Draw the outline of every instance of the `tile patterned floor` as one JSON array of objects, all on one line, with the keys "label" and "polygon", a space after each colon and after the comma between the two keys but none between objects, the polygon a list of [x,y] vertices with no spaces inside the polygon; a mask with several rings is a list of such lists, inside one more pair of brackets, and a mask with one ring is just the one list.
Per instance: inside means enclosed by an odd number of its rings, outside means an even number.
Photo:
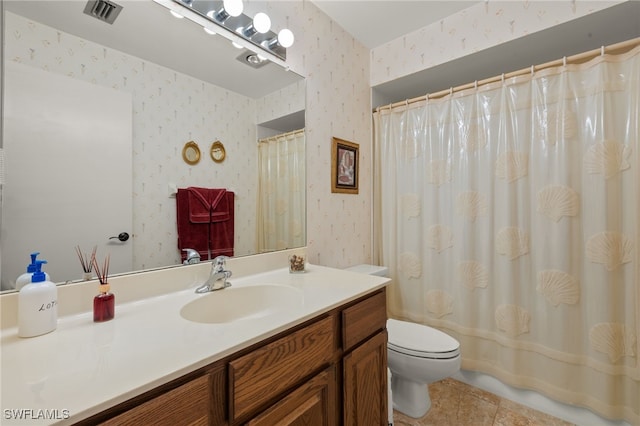
[{"label": "tile patterned floor", "polygon": [[413,419],[394,410],[394,426],[575,426],[572,424],[535,410],[458,381],[449,378],[429,385],[432,407],[426,415],[419,419]]}]

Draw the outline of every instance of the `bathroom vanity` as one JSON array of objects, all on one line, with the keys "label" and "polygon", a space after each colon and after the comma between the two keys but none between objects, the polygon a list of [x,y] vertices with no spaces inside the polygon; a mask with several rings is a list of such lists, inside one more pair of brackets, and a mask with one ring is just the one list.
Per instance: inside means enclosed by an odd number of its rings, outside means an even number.
[{"label": "bathroom vanity", "polygon": [[[13,329],[3,329],[2,390],[2,410],[21,408],[68,410],[68,417],[34,424],[145,424],[272,425],[276,424],[361,425],[387,425],[386,312],[386,278],[376,277],[312,265],[308,266],[305,274],[290,274],[286,268],[237,277],[228,289],[203,295],[195,295],[193,283],[186,289],[117,304],[115,320],[95,325],[87,312],[61,318],[56,332],[33,339],[20,339],[12,335]],[[191,265],[201,271],[190,279],[196,283],[206,277],[208,265]],[[233,308],[226,310],[220,304],[213,311],[200,309],[199,305],[215,307],[214,298]],[[261,307],[259,300],[269,299],[269,293],[275,293],[275,298]],[[114,294],[127,291],[113,284]],[[232,306],[243,299],[248,307]],[[34,372],[27,372],[29,366],[39,362]],[[2,424],[21,424],[12,422],[5,417]],[[240,266],[229,261],[229,270]]]},{"label": "bathroom vanity", "polygon": [[345,424],[350,425],[386,425],[386,315],[385,290],[381,289],[354,302],[337,308],[234,354],[91,417],[79,423],[89,425],[102,423],[107,425],[140,424],[170,425],[185,424],[222,425],[241,424],[260,425],[293,424],[306,418],[306,424],[317,425]]}]

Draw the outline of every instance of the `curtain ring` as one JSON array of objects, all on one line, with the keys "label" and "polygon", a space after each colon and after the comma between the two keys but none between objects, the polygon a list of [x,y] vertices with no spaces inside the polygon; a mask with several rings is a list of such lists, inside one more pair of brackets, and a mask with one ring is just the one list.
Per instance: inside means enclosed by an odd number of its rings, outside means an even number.
[{"label": "curtain ring", "polygon": [[601,56],[604,56],[605,54],[605,47],[603,46],[601,46]]},{"label": "curtain ring", "polygon": [[476,79],[474,82],[474,89],[477,89],[478,87],[478,82]]},{"label": "curtain ring", "polygon": [[450,87],[449,94],[451,97],[453,94],[453,87]]},{"label": "curtain ring", "polygon": [[501,80],[504,85],[505,79],[505,73],[502,73],[501,76]]},{"label": "curtain ring", "polygon": [[566,67],[567,63],[567,58],[565,55],[563,58],[563,66]]},{"label": "curtain ring", "polygon": [[531,76],[535,75],[534,74],[534,70],[535,72],[534,67],[534,65],[532,65],[531,68]]}]

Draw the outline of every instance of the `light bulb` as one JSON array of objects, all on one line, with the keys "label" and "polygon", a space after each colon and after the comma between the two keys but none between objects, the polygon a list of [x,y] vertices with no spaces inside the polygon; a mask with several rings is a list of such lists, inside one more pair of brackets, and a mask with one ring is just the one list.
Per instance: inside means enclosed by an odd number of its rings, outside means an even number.
[{"label": "light bulb", "polygon": [[294,34],[288,29],[282,29],[278,34],[278,39],[277,37],[278,42],[282,47],[287,48],[293,45],[294,41]]},{"label": "light bulb", "polygon": [[257,32],[264,34],[270,30],[271,25],[271,21],[267,14],[263,13],[264,12],[259,12],[254,16],[253,21],[253,26]]},{"label": "light bulb", "polygon": [[182,19],[183,17],[183,15],[182,15],[177,12],[173,10],[170,10],[170,12],[175,18]]},{"label": "light bulb", "polygon": [[235,42],[232,42],[232,44],[235,48],[240,49],[242,49],[245,48],[241,45]]},{"label": "light bulb", "polygon": [[216,34],[216,32],[206,27],[203,27],[204,30],[207,34],[214,35]]},{"label": "light bulb", "polygon": [[226,12],[231,16],[236,17],[243,13],[243,4],[242,0],[224,0],[223,2],[223,6]]}]

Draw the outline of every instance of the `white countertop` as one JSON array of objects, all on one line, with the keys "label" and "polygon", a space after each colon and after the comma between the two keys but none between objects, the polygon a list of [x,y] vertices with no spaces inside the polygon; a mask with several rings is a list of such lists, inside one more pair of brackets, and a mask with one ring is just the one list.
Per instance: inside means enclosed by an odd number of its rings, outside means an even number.
[{"label": "white countertop", "polygon": [[[320,314],[385,286],[390,279],[307,264],[307,273],[291,275],[286,268],[228,280],[236,287],[264,284],[276,284],[293,287],[302,293],[301,301],[285,311],[255,319],[247,319],[225,324],[203,324],[184,319],[180,314],[181,307],[193,300],[213,293],[196,294],[192,288],[141,300],[118,304],[117,291],[115,319],[102,323],[93,323],[92,312],[61,317],[54,332],[33,338],[19,338],[16,327],[1,330],[1,424],[70,424],[83,419],[213,362]],[[21,408],[31,420],[18,420],[14,418]]]}]

